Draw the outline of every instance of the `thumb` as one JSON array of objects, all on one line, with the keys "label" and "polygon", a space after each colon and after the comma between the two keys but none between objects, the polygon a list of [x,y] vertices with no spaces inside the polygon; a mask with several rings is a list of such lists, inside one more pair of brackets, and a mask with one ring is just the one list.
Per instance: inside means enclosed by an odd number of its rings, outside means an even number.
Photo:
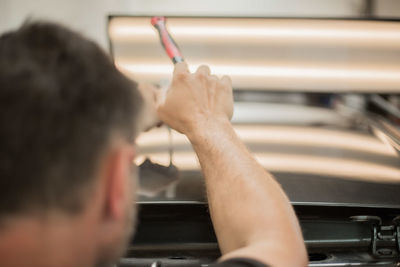
[{"label": "thumb", "polygon": [[169,87],[169,85],[164,85],[166,86],[163,86],[158,90],[155,92],[155,99],[156,107],[157,109],[165,103]]}]

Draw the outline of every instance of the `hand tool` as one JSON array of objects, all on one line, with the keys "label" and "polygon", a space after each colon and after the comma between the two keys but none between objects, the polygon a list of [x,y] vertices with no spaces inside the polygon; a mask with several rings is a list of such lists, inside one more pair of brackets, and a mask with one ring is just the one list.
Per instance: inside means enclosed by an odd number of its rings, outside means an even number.
[{"label": "hand tool", "polygon": [[[150,197],[154,197],[165,190],[167,198],[173,198],[175,195],[175,189],[173,188],[177,183],[180,177],[179,171],[173,163],[173,139],[171,127],[168,127],[169,145],[169,166],[163,166],[153,162],[147,158],[139,167],[139,195]],[[152,17],[151,23],[158,31],[161,43],[167,54],[174,64],[185,61],[184,60],[181,53],[175,42],[169,33],[166,27],[166,17]],[[158,262],[155,262],[151,265],[158,266]],[[170,190],[172,194],[169,193]]]},{"label": "hand tool", "polygon": [[176,43],[168,31],[166,25],[166,18],[162,16],[156,16],[151,18],[151,23],[156,29],[158,31],[161,43],[165,50],[167,54],[174,64],[184,61],[183,57]]},{"label": "hand tool", "polygon": [[[167,54],[174,64],[184,61],[183,57],[176,43],[168,31],[166,24],[166,18],[163,16],[155,16],[151,18],[151,23],[155,28],[158,32],[161,43]],[[173,150],[172,131],[168,126],[169,142],[169,146],[170,166],[174,165],[172,161],[173,155]]]}]

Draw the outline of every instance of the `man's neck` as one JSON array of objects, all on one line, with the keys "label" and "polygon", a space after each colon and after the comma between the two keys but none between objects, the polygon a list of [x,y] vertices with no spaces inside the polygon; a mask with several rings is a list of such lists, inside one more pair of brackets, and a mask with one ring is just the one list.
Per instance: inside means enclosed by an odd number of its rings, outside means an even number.
[{"label": "man's neck", "polygon": [[89,222],[78,218],[54,215],[43,217],[37,217],[31,216],[7,221],[5,225],[0,228],[0,257],[2,265],[10,267],[39,266],[48,267],[93,266],[95,255],[94,240],[93,228],[87,225]]}]

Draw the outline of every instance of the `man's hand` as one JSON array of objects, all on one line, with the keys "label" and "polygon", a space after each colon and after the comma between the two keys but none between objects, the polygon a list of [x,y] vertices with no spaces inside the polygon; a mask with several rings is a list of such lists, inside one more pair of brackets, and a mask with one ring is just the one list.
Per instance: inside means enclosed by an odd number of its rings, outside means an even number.
[{"label": "man's hand", "polygon": [[176,130],[186,135],[190,140],[199,160],[207,189],[208,202],[214,227],[220,248],[223,255],[222,260],[237,258],[251,258],[272,266],[280,267],[307,266],[307,254],[299,224],[290,202],[280,186],[268,172],[257,162],[237,136],[230,122],[233,110],[232,91],[230,79],[226,77],[219,79],[215,76],[211,75],[208,67],[202,66],[192,75],[188,70],[186,64],[182,63],[176,65],[171,87],[158,104],[158,112],[160,119]]},{"label": "man's hand", "polygon": [[156,107],[157,97],[159,90],[156,86],[149,84],[139,83],[138,88],[143,97],[144,101],[144,105],[142,113],[139,132],[151,130],[150,129],[161,124],[160,120],[158,116]]},{"label": "man's hand", "polygon": [[194,74],[190,73],[186,63],[178,63],[175,67],[172,83],[169,89],[164,96],[159,96],[158,110],[159,118],[171,127],[189,137],[199,129],[203,128],[211,121],[229,121],[233,113],[233,101],[231,80],[227,75],[220,79],[216,76],[210,74],[210,69],[206,66],[200,66]]}]

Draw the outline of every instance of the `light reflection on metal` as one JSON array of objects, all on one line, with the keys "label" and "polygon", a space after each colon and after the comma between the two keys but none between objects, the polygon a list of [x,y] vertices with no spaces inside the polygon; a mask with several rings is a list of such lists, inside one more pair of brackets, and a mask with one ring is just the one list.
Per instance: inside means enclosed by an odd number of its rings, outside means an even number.
[{"label": "light reflection on metal", "polygon": [[[336,78],[341,79],[350,78],[371,80],[382,79],[398,81],[400,73],[400,68],[392,70],[368,69],[359,66],[353,69],[350,68],[346,69],[320,67],[316,66],[312,67],[277,67],[265,65],[266,66],[226,65],[218,65],[210,64],[210,66],[216,75],[223,75],[227,73],[236,76],[251,76],[258,77],[258,76],[266,78],[271,77],[315,78],[326,79]],[[170,74],[174,68],[169,64],[147,64],[144,62],[137,62],[139,63],[131,64],[117,63],[118,67],[124,70],[139,74],[147,74],[151,75],[156,74]],[[189,68],[193,72],[202,64],[194,62],[193,61]]]},{"label": "light reflection on metal", "polygon": [[[235,125],[235,131],[246,144],[279,145],[291,147],[303,147],[294,152],[288,153],[265,151],[266,152],[253,151],[253,155],[269,171],[309,174],[341,178],[385,182],[400,182],[400,168],[382,162],[376,163],[367,156],[385,157],[393,162],[399,157],[391,144],[373,136],[346,131],[335,130],[311,127],[255,125]],[[143,161],[144,155],[161,164],[169,164],[168,153],[163,152],[168,142],[168,138],[164,129],[156,129],[139,136],[137,142],[143,155],[137,158],[137,162]],[[174,132],[174,146],[179,146],[181,151],[175,149],[174,162],[180,170],[199,170],[200,168],[196,155],[191,150],[190,143],[184,135]],[[360,158],[345,157],[349,151],[359,152]],[[304,147],[311,150],[303,151]],[[315,153],[309,154],[313,149]]]},{"label": "light reflection on metal", "polygon": [[[256,42],[265,39],[272,42],[281,41],[285,42],[290,41],[294,42],[321,43],[329,44],[388,47],[397,48],[400,44],[400,35],[398,23],[394,22],[377,23],[370,21],[323,20],[291,19],[243,19],[221,18],[169,18],[168,27],[171,34],[185,41],[196,42],[216,42],[221,41],[225,42],[233,40],[237,42],[243,41],[247,43]],[[142,41],[140,39],[153,38],[154,32],[144,18],[125,18],[114,18],[111,22],[109,33],[111,38],[118,40]]]},{"label": "light reflection on metal", "polygon": [[[274,144],[299,145],[317,148],[326,148],[345,149],[385,156],[396,157],[397,153],[390,144],[381,142],[377,139],[371,136],[343,131],[317,128],[292,126],[244,125],[235,125],[235,130],[239,136],[245,143]],[[139,147],[145,148],[148,147],[157,147],[168,144],[167,135],[164,129],[156,129],[140,135],[137,141]],[[183,144],[190,145],[189,141],[185,136],[174,131],[173,133],[174,145],[179,145]]]},{"label": "light reflection on metal", "polygon": [[[261,165],[270,171],[309,174],[333,177],[338,177],[352,179],[381,182],[400,182],[400,169],[386,165],[357,160],[334,158],[326,158],[318,156],[302,155],[289,154],[269,153],[252,153]],[[176,152],[174,156],[174,160],[179,169],[184,170],[199,170],[199,164],[196,155],[190,152]],[[154,161],[164,164],[168,164],[168,154],[164,153],[151,153],[147,155]],[[139,156],[138,161],[142,160]]]},{"label": "light reflection on metal", "polygon": [[[336,68],[331,66],[327,67],[322,65],[297,67],[289,64],[285,66],[280,66],[266,65],[262,66],[242,65],[225,65],[213,64],[212,61],[208,64],[212,70],[213,74],[221,76],[229,74],[237,86],[241,88],[252,87],[250,88],[263,90],[265,85],[261,82],[267,80],[267,86],[271,87],[275,86],[279,88],[284,85],[289,89],[293,89],[299,86],[299,82],[307,82],[301,89],[308,91],[320,91],[319,87],[315,87],[314,83],[329,83],[329,87],[336,91],[340,91],[349,89],[353,87],[361,86],[363,90],[375,92],[379,82],[384,84],[387,90],[396,92],[400,90],[400,66],[394,66],[391,68],[381,68],[377,66],[374,68],[369,68],[361,65],[357,66]],[[131,75],[140,77],[147,76],[146,79],[156,79],[160,77],[169,77],[174,69],[170,64],[150,64],[143,62],[137,62],[133,63],[116,63],[120,70]],[[193,73],[202,64],[195,62],[191,62],[190,69]]]},{"label": "light reflection on metal", "polygon": [[[234,88],[239,89],[338,92],[400,92],[400,22],[339,20],[276,19],[214,18],[169,18],[168,28],[181,48],[192,70],[201,64],[209,64],[216,75],[231,75]],[[169,79],[173,69],[159,45],[157,33],[151,26],[149,17],[114,17],[110,20],[109,35],[113,48],[115,62],[123,72],[136,79],[156,83],[161,79]]]}]

